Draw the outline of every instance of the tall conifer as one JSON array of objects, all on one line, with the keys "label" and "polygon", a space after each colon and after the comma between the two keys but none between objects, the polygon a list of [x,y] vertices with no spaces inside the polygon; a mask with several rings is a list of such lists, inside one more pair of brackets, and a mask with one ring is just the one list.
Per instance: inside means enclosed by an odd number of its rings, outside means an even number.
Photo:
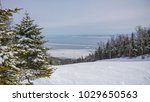
[{"label": "tall conifer", "polygon": [[17,78],[17,72],[20,70],[16,67],[15,60],[16,60],[14,54],[13,49],[12,51],[12,46],[13,38],[15,34],[14,31],[13,31],[8,23],[13,14],[14,13],[18,11],[20,9],[13,9],[15,10],[9,9],[2,9],[1,7],[0,12],[0,84],[18,84],[18,82],[16,78]]},{"label": "tall conifer", "polygon": [[15,28],[16,32],[16,47],[15,47],[17,52],[16,56],[18,56],[19,61],[18,59],[17,67],[18,67],[22,70],[19,76],[21,81],[22,81],[26,80],[27,84],[32,84],[31,81],[32,80],[36,78],[49,76],[51,72],[51,69],[48,68],[48,58],[46,54],[46,52],[48,49],[44,47],[45,40],[44,42],[43,37],[41,34],[41,28],[38,27],[38,25],[34,24],[30,17],[28,13],[26,13],[24,18],[22,19],[21,24],[17,24]]}]

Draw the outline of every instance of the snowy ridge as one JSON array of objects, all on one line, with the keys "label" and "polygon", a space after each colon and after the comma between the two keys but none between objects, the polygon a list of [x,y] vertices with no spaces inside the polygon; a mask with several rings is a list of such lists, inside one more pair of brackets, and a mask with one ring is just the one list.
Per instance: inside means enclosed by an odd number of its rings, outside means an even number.
[{"label": "snowy ridge", "polygon": [[56,68],[56,69],[50,78],[44,78],[38,79],[34,81],[34,84],[38,84],[46,85],[44,84],[63,85],[118,85],[122,84],[129,85],[142,85],[140,84],[148,85],[146,84],[150,85],[150,57],[147,57],[143,60],[140,55],[140,57],[130,59],[126,58],[121,58],[106,60],[99,61],[93,62],[82,63],[66,65],[54,66],[52,67]]}]

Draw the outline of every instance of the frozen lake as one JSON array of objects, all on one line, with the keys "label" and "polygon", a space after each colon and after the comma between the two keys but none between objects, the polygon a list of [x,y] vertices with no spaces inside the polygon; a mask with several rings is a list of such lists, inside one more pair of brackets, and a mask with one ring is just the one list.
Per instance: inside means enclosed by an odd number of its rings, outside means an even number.
[{"label": "frozen lake", "polygon": [[72,58],[76,58],[83,57],[87,56],[87,55],[95,50],[95,48],[97,48],[99,42],[105,42],[113,35],[53,35],[46,37],[47,42],[46,46],[51,49],[49,52],[51,55],[51,56],[55,57]]}]

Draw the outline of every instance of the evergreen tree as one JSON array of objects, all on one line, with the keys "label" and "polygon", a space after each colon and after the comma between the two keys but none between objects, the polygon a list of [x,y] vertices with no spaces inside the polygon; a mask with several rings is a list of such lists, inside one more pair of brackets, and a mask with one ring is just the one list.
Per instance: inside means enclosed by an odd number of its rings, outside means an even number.
[{"label": "evergreen tree", "polygon": [[101,42],[99,43],[98,44],[98,48],[95,50],[94,55],[95,59],[97,60],[101,60],[103,56],[102,55],[102,49],[103,43]]},{"label": "evergreen tree", "polygon": [[129,57],[133,57],[137,56],[138,52],[138,49],[137,48],[135,34],[133,33],[132,32],[130,40],[130,44],[128,45],[130,45],[129,50]]},{"label": "evergreen tree", "polygon": [[108,40],[106,44],[107,54],[107,58],[111,59],[112,57],[112,46],[109,40]]},{"label": "evergreen tree", "polygon": [[123,38],[124,45],[123,50],[124,48],[123,53],[122,57],[123,56],[124,57],[128,57],[129,55],[130,42],[130,40],[128,36],[129,35],[124,35]]},{"label": "evergreen tree", "polygon": [[45,40],[44,42],[43,37],[41,34],[41,28],[37,27],[39,26],[35,24],[33,24],[33,20],[30,18],[28,13],[26,13],[24,18],[22,19],[21,24],[17,24],[15,28],[16,32],[16,43],[15,48],[14,46],[16,53],[17,51],[16,56],[18,57],[18,61],[17,66],[18,67],[21,69],[21,74],[20,72],[19,79],[22,81],[27,81],[27,84],[32,84],[31,81],[32,80],[36,78],[43,77],[47,77],[50,75],[51,71],[52,70],[48,68],[48,58],[46,54],[46,52],[48,49],[44,47]]},{"label": "evergreen tree", "polygon": [[114,58],[116,57],[117,53],[116,43],[115,40],[114,36],[112,36],[110,41],[111,47],[111,57]]},{"label": "evergreen tree", "polygon": [[14,31],[13,31],[8,23],[13,14],[14,13],[18,11],[20,9],[13,9],[15,10],[9,9],[0,9],[0,84],[19,84],[19,82],[17,80],[17,72],[20,70],[16,67],[15,63],[15,59],[16,60],[14,56],[14,54],[12,48],[12,42],[14,34],[15,34]]},{"label": "evergreen tree", "polygon": [[145,49],[146,39],[145,41],[146,37],[146,29],[141,27],[142,26],[138,26],[136,30],[137,35],[137,39],[136,43],[138,48],[138,55],[144,55],[145,53],[146,47]]},{"label": "evergreen tree", "polygon": [[146,39],[146,43],[147,43],[145,47],[147,55],[148,54],[150,54],[150,27],[149,29],[148,27],[147,31],[146,35],[147,33]]}]

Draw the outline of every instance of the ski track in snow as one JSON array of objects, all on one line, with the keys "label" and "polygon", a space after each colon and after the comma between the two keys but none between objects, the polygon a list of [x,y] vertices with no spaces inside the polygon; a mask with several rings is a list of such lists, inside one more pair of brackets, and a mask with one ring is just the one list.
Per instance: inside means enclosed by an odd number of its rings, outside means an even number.
[{"label": "ski track in snow", "polygon": [[56,68],[56,69],[52,75],[51,74],[50,78],[43,78],[35,80],[34,79],[34,84],[43,85],[125,85],[142,85],[142,84],[146,85],[150,85],[150,61],[149,59],[141,60],[140,57],[138,57],[134,59],[119,58],[117,59],[104,60],[100,61],[83,63],[73,64],[67,65],[53,66],[51,67]]}]

